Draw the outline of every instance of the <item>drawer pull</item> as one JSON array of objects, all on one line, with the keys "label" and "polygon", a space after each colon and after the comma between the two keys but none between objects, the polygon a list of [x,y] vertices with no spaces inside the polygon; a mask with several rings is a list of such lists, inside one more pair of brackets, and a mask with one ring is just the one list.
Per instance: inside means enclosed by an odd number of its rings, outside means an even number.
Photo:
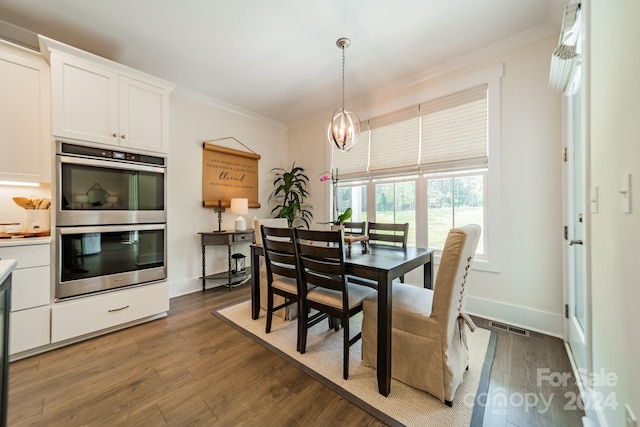
[{"label": "drawer pull", "polygon": [[109,309],[108,312],[115,312],[123,310],[129,308],[129,305],[127,305],[122,307],[114,309]]}]

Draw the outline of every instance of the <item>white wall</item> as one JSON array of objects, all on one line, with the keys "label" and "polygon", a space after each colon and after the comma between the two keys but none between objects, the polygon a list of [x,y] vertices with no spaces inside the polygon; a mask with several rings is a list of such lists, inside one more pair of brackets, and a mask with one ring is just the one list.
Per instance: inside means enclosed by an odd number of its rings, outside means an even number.
[{"label": "white wall", "polygon": [[[612,395],[619,406],[604,405],[601,421],[612,427],[625,425],[624,404],[629,404],[638,420],[640,416],[640,371],[637,360],[640,349],[639,335],[635,328],[640,297],[640,281],[638,277],[638,241],[640,237],[640,191],[640,103],[640,52],[638,45],[640,30],[637,20],[640,15],[640,3],[636,1],[613,0],[593,0],[591,15],[592,56],[590,61],[591,69],[591,184],[599,189],[599,212],[591,215],[591,232],[593,368],[595,372],[603,371],[617,375],[617,381],[612,388],[597,383],[595,391],[606,397]],[[632,214],[621,213],[621,196],[618,192],[622,175],[632,173]]]},{"label": "white wall", "polygon": [[[488,318],[507,322],[554,335],[562,335],[562,172],[561,149],[561,98],[548,88],[548,79],[550,56],[557,43],[557,35],[521,47],[463,70],[458,70],[395,92],[392,96],[350,108],[358,113],[383,110],[385,105],[397,104],[398,99],[409,98],[412,92],[424,91],[465,75],[503,62],[505,72],[502,82],[502,148],[501,152],[502,172],[502,206],[490,206],[502,211],[502,271],[498,274],[474,270],[470,283],[467,306],[469,312]],[[289,131],[289,157],[307,168],[311,179],[311,202],[314,207],[314,221],[326,221],[328,214],[328,187],[315,178],[329,167],[329,149],[325,135],[328,118]]]},{"label": "white wall", "polygon": [[[273,176],[270,171],[274,167],[288,167],[286,131],[279,127],[235,113],[230,112],[203,102],[194,100],[172,93],[170,100],[170,128],[171,142],[168,166],[168,276],[171,297],[202,289],[199,278],[202,272],[200,237],[197,232],[217,230],[217,216],[211,208],[202,208],[202,144],[204,140],[233,136],[261,156],[259,163],[259,199],[262,205],[260,209],[251,209],[245,217],[248,229],[252,227],[252,217],[271,217],[267,202],[272,188]],[[227,270],[227,248],[208,246],[207,251],[207,274]],[[233,230],[235,217],[227,211],[223,215],[222,229]],[[212,143],[218,145],[245,151],[247,150],[233,140]],[[237,245],[233,251],[246,254],[249,265],[249,245]],[[217,282],[209,281],[206,286],[218,286]]]}]

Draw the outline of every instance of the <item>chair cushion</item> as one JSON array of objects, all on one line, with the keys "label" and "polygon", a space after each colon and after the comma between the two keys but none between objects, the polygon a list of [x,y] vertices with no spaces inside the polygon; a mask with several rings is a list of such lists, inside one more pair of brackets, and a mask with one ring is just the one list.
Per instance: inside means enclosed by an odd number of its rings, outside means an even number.
[{"label": "chair cushion", "polygon": [[[340,309],[342,308],[342,294],[338,291],[320,287],[316,287],[307,294],[307,299],[313,301]],[[364,299],[373,294],[378,293],[375,289],[351,283],[347,283],[349,296],[349,310],[361,304]]]},{"label": "chair cushion", "polygon": [[[433,291],[414,285],[394,282],[392,286],[392,328],[402,330],[417,335],[435,339],[440,339],[440,331],[436,329],[436,325],[431,317],[431,312],[433,300]],[[377,293],[369,296],[363,303],[365,313],[365,322],[368,318],[377,323]]]},{"label": "chair cushion", "polygon": [[274,279],[272,283],[272,287],[285,291],[292,294],[298,294],[297,283],[296,279],[288,277],[282,276],[278,276],[274,275]]}]

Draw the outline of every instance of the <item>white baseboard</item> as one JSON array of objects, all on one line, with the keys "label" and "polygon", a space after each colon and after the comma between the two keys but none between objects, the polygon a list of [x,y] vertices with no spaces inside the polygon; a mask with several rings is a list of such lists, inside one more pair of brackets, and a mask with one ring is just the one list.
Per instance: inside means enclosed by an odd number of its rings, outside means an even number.
[{"label": "white baseboard", "polygon": [[[197,278],[193,278],[191,279],[187,279],[176,281],[169,282],[169,298],[172,298],[192,293],[199,291],[202,292],[202,283],[201,279]],[[206,285],[206,289],[210,289],[214,287],[225,286],[223,281],[213,280],[208,280]]]},{"label": "white baseboard", "polygon": [[466,302],[466,310],[470,314],[487,319],[501,322],[544,334],[564,339],[563,328],[563,316],[559,314],[542,311],[520,306],[513,305],[467,295],[465,298]]}]

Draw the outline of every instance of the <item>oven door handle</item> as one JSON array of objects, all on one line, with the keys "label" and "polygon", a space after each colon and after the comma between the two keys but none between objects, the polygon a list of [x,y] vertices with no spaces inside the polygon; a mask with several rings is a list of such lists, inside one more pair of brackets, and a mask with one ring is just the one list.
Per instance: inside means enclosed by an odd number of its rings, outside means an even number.
[{"label": "oven door handle", "polygon": [[166,224],[136,224],[134,225],[115,225],[97,226],[75,227],[60,227],[56,230],[62,235],[70,235],[76,234],[97,233],[120,232],[136,231],[161,230],[166,229]]},{"label": "oven door handle", "polygon": [[159,173],[164,174],[166,169],[162,167],[142,165],[121,161],[112,161],[95,159],[69,156],[58,155],[58,162],[66,164],[72,164],[86,166],[91,166],[127,170],[131,171],[146,172]]}]

